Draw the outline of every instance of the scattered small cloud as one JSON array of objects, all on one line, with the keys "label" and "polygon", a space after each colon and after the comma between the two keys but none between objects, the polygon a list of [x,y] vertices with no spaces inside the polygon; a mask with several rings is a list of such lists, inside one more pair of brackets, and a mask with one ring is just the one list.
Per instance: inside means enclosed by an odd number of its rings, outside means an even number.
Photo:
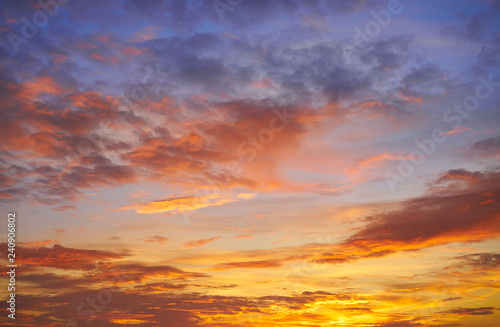
[{"label": "scattered small cloud", "polygon": [[207,244],[208,243],[218,240],[222,238],[222,236],[218,236],[216,237],[209,238],[207,239],[203,239],[186,242],[184,244],[184,248],[186,249],[190,248],[203,246]]}]

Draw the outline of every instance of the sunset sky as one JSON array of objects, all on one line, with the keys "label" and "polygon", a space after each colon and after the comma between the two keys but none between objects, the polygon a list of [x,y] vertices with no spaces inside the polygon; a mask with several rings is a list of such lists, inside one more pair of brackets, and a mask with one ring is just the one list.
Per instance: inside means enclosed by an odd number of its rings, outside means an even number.
[{"label": "sunset sky", "polygon": [[222,327],[245,326],[352,326],[357,327],[500,326],[500,1],[362,0],[349,1],[305,0],[193,0],[7,1],[0,1],[0,207],[0,262],[7,271],[7,212],[17,212],[16,320],[7,318],[8,275],[0,276],[3,308],[0,325],[25,326],[203,326]]}]

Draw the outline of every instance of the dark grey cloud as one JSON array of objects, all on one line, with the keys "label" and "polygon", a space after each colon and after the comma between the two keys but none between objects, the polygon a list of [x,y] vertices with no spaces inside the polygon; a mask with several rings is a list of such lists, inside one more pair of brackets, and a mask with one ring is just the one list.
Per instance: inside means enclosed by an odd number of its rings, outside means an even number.
[{"label": "dark grey cloud", "polygon": [[412,88],[420,88],[429,89],[445,77],[445,73],[439,66],[435,64],[431,64],[427,63],[417,67],[412,68],[408,74],[402,79],[402,83],[405,87]]},{"label": "dark grey cloud", "polygon": [[500,157],[500,136],[492,137],[478,141],[472,144],[468,152],[473,155],[478,156],[481,158],[491,158]]},{"label": "dark grey cloud", "polygon": [[480,65],[487,67],[498,67],[500,63],[500,35],[497,35],[483,45],[478,55],[478,60]]},{"label": "dark grey cloud", "polygon": [[458,13],[457,15],[460,21],[461,22],[453,25],[447,25],[442,28],[441,32],[446,36],[455,38],[471,42],[479,42],[483,41],[487,37],[487,33],[491,25],[494,21],[494,16],[490,13],[484,12],[480,12],[469,16],[463,13]]},{"label": "dark grey cloud", "polygon": [[464,269],[476,271],[484,270],[487,271],[496,271],[500,265],[500,253],[475,253],[471,254],[463,255],[456,257],[452,259],[460,261],[456,264],[453,265],[449,268],[456,269]]}]

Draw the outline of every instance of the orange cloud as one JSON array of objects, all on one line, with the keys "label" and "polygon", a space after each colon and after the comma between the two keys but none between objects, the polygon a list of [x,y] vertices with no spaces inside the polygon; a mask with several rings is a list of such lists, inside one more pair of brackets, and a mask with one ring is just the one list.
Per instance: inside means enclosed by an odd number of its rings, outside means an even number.
[{"label": "orange cloud", "polygon": [[5,199],[14,199],[14,196],[12,194],[2,191],[0,191],[0,198]]},{"label": "orange cloud", "polygon": [[130,47],[126,47],[121,50],[122,53],[128,56],[132,56],[133,57],[142,55],[144,52],[144,50],[142,49],[137,48],[128,46]]},{"label": "orange cloud", "polygon": [[250,234],[244,234],[240,235],[236,235],[232,238],[238,239],[253,238],[255,238],[255,236]]},{"label": "orange cloud", "polygon": [[146,26],[140,30],[135,33],[131,40],[134,42],[141,42],[153,39],[157,36],[157,30],[161,29],[161,27],[157,26]]},{"label": "orange cloud", "polygon": [[168,212],[169,213],[175,213],[185,211],[194,210],[207,207],[219,206],[236,200],[228,194],[222,193],[214,193],[203,196],[188,196],[171,198],[149,202],[148,203],[129,205],[131,206],[125,206],[117,210],[134,210],[138,213],[151,214]]},{"label": "orange cloud", "polygon": [[109,63],[116,64],[120,63],[120,59],[118,56],[110,55],[103,55],[96,52],[92,52],[90,56],[94,59],[105,63]]},{"label": "orange cloud", "polygon": [[445,135],[460,134],[468,130],[471,130],[471,128],[469,128],[462,126],[458,126],[452,130],[445,132],[444,132],[440,134]]},{"label": "orange cloud", "polygon": [[[243,194],[239,194],[235,197],[242,199],[251,199],[255,197],[257,195],[254,193],[241,193]],[[259,217],[262,218],[262,217],[263,216]],[[255,219],[260,219],[258,218],[257,218]]]},{"label": "orange cloud", "polygon": [[30,246],[37,247],[51,245],[59,243],[59,241],[57,240],[41,240],[41,241],[23,242],[18,243],[21,244],[23,246],[29,247]]},{"label": "orange cloud", "polygon": [[470,184],[477,182],[484,178],[484,174],[480,172],[476,171],[477,172],[472,172],[462,169],[454,169],[442,174],[439,178],[434,184],[437,185],[449,183],[455,183],[457,182],[461,183]]},{"label": "orange cloud", "polygon": [[358,161],[358,165],[350,168],[345,168],[343,169],[346,174],[352,175],[356,175],[367,169],[372,169],[377,167],[388,161],[394,161],[402,159],[409,159],[409,157],[398,154],[389,153],[385,152],[366,158],[362,159]]},{"label": "orange cloud", "polygon": [[157,235],[152,235],[154,236],[149,236],[148,238],[144,239],[138,239],[147,243],[158,242],[159,245],[161,245],[165,243],[169,240],[169,238]]},{"label": "orange cloud", "polygon": [[[119,259],[124,257],[124,255],[108,251],[94,250],[84,250],[64,247],[56,243],[52,248],[42,246],[32,247],[18,246],[16,250],[19,255],[19,259],[17,261],[21,264],[27,266],[56,268],[66,270],[94,270],[98,261],[108,261],[112,259]],[[7,257],[7,247],[6,243],[3,243],[0,252]]]},{"label": "orange cloud", "polygon": [[399,95],[401,99],[407,102],[415,103],[419,103],[421,102],[423,98],[421,97],[415,97],[404,93],[409,93],[411,92],[407,89],[402,89],[400,90],[399,91]]},{"label": "orange cloud", "polygon": [[[484,193],[498,194],[500,190],[500,172],[493,172],[485,174],[460,170],[451,170],[439,177],[435,183],[459,179],[467,181],[466,187],[458,188],[452,184],[447,188],[442,188],[436,191],[431,186],[429,193],[422,197],[408,200],[400,204],[398,209],[384,211],[367,218],[368,224],[360,228],[345,241],[338,245],[332,246],[331,251],[322,255],[316,262],[340,263],[359,259],[385,256],[398,251],[417,250],[434,246],[456,242],[467,243],[490,239],[500,236],[500,206],[497,201],[500,197],[496,195],[484,206]],[[463,210],[464,205],[468,206],[468,210]]]},{"label": "orange cloud", "polygon": [[206,239],[202,239],[193,241],[185,242],[184,245],[184,249],[203,246],[207,244],[208,243],[218,240],[222,238],[222,236],[216,236],[218,237],[214,237]]},{"label": "orange cloud", "polygon": [[46,76],[37,76],[29,81],[22,83],[22,91],[18,94],[19,98],[26,100],[36,100],[39,95],[46,94],[57,95],[62,94],[64,90],[52,77]]},{"label": "orange cloud", "polygon": [[269,78],[266,77],[259,81],[255,81],[250,83],[252,86],[253,87],[257,89],[263,89],[267,88],[276,87],[277,85],[276,83]]},{"label": "orange cloud", "polygon": [[62,62],[68,59],[65,55],[61,54],[55,54],[50,56],[56,59],[53,59],[53,62],[57,64]]},{"label": "orange cloud", "polygon": [[56,211],[61,211],[63,212],[69,210],[73,210],[77,209],[77,206],[75,205],[63,205],[59,206],[55,208],[52,209]]},{"label": "orange cloud", "polygon": [[464,308],[460,307],[458,308],[457,308],[445,311],[439,313],[445,314],[460,315],[487,315],[494,314],[494,310],[500,310],[493,307],[489,307],[469,308]]},{"label": "orange cloud", "polygon": [[240,269],[257,268],[272,268],[281,267],[283,263],[279,260],[262,260],[260,261],[253,261],[239,262],[235,262],[223,263],[215,265],[213,269],[216,270]]},{"label": "orange cloud", "polygon": [[68,232],[64,229],[56,228],[52,228],[51,227],[50,232],[56,233],[54,234],[59,235],[67,233]]},{"label": "orange cloud", "polygon": [[98,271],[92,278],[97,281],[108,281],[112,279],[112,276],[119,272],[125,277],[115,282],[119,284],[124,283],[133,283],[146,282],[156,278],[176,278],[180,279],[195,278],[204,278],[209,277],[209,275],[193,272],[187,272],[178,268],[166,265],[159,265],[151,266],[138,263],[118,263],[108,262],[98,265]]}]

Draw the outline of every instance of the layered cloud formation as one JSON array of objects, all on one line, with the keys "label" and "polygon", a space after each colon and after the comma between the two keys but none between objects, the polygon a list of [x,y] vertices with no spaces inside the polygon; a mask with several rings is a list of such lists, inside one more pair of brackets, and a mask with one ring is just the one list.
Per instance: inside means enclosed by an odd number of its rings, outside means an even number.
[{"label": "layered cloud formation", "polygon": [[[0,204],[4,210],[18,212],[19,313],[14,325],[23,326],[292,326],[497,326],[500,320],[498,284],[500,216],[499,52],[500,47],[499,2],[494,0],[463,3],[448,1],[231,1],[98,1],[22,1],[3,2],[0,26]],[[7,259],[7,243],[1,243],[2,260]],[[2,316],[2,325],[14,324]]]}]

